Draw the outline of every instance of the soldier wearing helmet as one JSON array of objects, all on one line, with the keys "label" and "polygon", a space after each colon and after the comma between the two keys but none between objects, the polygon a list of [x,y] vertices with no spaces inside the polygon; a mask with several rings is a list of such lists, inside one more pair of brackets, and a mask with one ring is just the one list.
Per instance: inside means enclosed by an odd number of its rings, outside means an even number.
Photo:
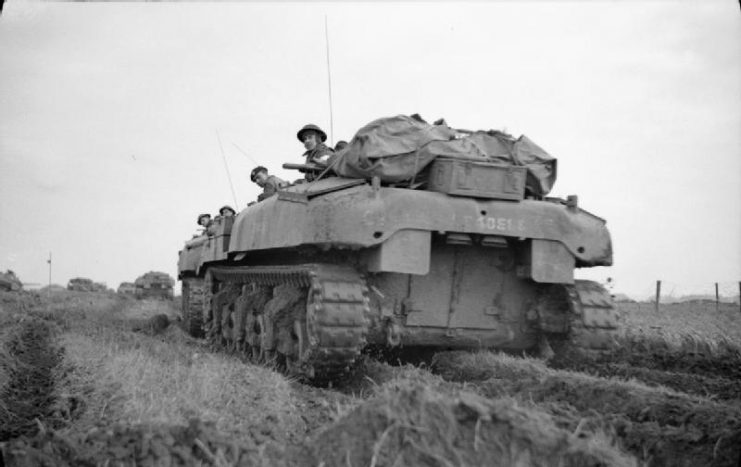
[{"label": "soldier wearing helmet", "polygon": [[258,201],[262,201],[274,195],[278,190],[288,186],[289,183],[273,175],[269,175],[266,167],[258,166],[251,171],[251,180],[259,186],[263,188],[263,193],[258,196]]},{"label": "soldier wearing helmet", "polygon": [[202,232],[200,233],[204,234],[212,224],[213,222],[210,214],[206,213],[202,214],[200,214],[197,219],[197,224],[203,228]]},{"label": "soldier wearing helmet", "polygon": [[197,224],[203,227],[206,227],[210,222],[211,224],[211,215],[207,213],[203,213],[205,214],[200,214],[197,218]]},{"label": "soldier wearing helmet", "polygon": [[327,138],[326,134],[319,126],[312,124],[307,124],[298,131],[297,137],[304,145],[306,151],[303,155],[306,159],[306,165],[312,165],[327,166],[327,159],[335,152],[324,144]]},{"label": "soldier wearing helmet", "polygon": [[219,212],[220,216],[225,217],[231,217],[235,216],[236,212],[235,211],[231,206],[227,205],[225,205],[219,209]]}]

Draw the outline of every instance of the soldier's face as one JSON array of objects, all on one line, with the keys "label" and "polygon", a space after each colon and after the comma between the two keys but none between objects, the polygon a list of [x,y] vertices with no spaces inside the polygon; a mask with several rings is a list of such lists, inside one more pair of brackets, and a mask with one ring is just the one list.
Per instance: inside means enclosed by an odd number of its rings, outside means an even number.
[{"label": "soldier's face", "polygon": [[200,220],[200,225],[202,226],[206,226],[210,220],[210,218],[206,217],[202,217]]},{"label": "soldier's face", "polygon": [[307,150],[313,150],[317,146],[318,142],[318,136],[316,132],[312,131],[306,131],[303,135],[303,139],[304,145]]},{"label": "soldier's face", "polygon": [[259,173],[255,175],[255,183],[259,185],[260,187],[264,187],[265,184],[268,177],[267,173],[263,172],[259,172]]}]

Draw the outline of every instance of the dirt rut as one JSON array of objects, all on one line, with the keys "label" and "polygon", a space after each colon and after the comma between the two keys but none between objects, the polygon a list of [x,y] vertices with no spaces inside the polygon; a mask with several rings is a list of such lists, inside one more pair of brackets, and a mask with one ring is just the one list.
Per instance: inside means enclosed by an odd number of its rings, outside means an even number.
[{"label": "dirt rut", "polygon": [[61,349],[54,344],[52,325],[42,320],[30,317],[24,319],[6,342],[3,353],[8,367],[8,382],[4,386],[0,395],[2,416],[5,422],[0,425],[0,442],[20,436],[29,436],[35,434],[39,427],[39,422],[53,425],[52,413],[54,382],[53,370],[61,361]]}]

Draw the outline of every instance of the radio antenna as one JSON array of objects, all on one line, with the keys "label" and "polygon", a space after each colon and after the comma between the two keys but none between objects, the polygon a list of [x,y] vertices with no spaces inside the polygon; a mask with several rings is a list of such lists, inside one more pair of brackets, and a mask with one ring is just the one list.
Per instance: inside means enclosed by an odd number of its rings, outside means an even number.
[{"label": "radio antenna", "polygon": [[232,145],[236,148],[252,162],[257,166],[262,165],[259,163],[245,151],[235,143],[233,142],[232,141]]},{"label": "radio antenna", "polygon": [[326,52],[327,62],[328,84],[329,103],[330,119],[330,145],[334,145],[333,136],[333,115],[332,92],[331,80],[330,57],[330,50],[329,46],[328,29],[327,16],[325,13],[325,34]]},{"label": "radio antenna", "polygon": [[220,135],[217,128],[216,132],[217,138],[219,145],[220,150],[227,175],[229,183],[233,197],[235,205],[235,209],[238,209],[238,204],[231,177],[223,148],[221,140]]}]

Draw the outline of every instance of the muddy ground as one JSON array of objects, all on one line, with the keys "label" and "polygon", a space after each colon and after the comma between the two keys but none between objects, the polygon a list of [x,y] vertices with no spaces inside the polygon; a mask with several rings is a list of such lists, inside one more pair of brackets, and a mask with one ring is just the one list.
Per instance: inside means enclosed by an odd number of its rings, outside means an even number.
[{"label": "muddy ground", "polygon": [[[617,352],[597,358],[571,355],[546,362],[482,352],[477,354],[451,352],[438,354],[420,366],[398,366],[367,357],[352,374],[332,388],[316,388],[286,379],[272,369],[255,367],[236,355],[212,354],[201,341],[188,337],[178,326],[176,305],[168,302],[125,300],[103,294],[77,294],[51,297],[11,293],[0,295],[0,447],[5,465],[297,465],[353,466],[456,465],[649,465],[654,466],[689,465],[741,466],[741,353],[732,345],[673,347],[659,340],[626,338]],[[156,387],[171,371],[184,371],[179,387]],[[156,375],[127,389],[126,380],[151,370]],[[204,387],[184,387],[194,378]],[[103,365],[121,360],[106,373]],[[172,411],[156,411],[171,403]]]}]

